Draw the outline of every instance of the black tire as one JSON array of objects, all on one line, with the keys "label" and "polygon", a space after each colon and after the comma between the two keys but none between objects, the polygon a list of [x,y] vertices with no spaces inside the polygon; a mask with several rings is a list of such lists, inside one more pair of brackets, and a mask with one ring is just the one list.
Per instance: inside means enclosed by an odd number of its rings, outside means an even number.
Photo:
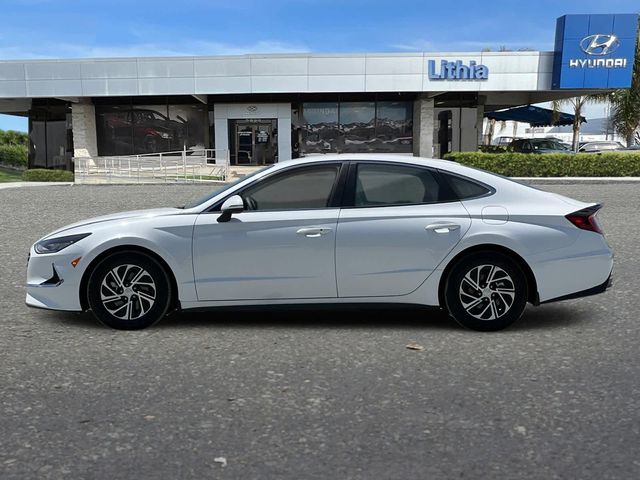
[{"label": "black tire", "polygon": [[90,308],[99,321],[112,328],[124,330],[134,330],[146,328],[156,323],[165,316],[171,303],[172,294],[171,283],[166,271],[157,261],[150,256],[140,252],[117,252],[102,260],[93,270],[88,280],[87,295]]},{"label": "black tire", "polygon": [[[450,315],[461,325],[474,330],[483,331],[497,331],[509,326],[521,317],[527,302],[528,294],[526,277],[519,265],[507,255],[497,252],[480,252],[463,258],[451,269],[445,284],[445,294],[446,306]],[[491,274],[493,274],[492,281],[488,283]],[[482,288],[476,289],[473,283]]]}]

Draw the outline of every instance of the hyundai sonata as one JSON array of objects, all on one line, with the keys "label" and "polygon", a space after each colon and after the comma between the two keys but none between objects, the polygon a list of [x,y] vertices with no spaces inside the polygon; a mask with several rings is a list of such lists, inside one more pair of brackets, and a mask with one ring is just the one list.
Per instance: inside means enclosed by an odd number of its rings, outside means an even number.
[{"label": "hyundai sonata", "polygon": [[365,155],[327,155],[282,162],[258,171],[184,207],[134,211],[89,219],[54,231],[32,245],[28,263],[26,304],[33,307],[71,311],[90,311],[107,326],[122,329],[139,329],[152,325],[171,311],[228,306],[258,305],[396,303],[441,307],[462,325],[479,330],[499,330],[519,319],[527,303],[538,304],[604,292],[610,284],[613,256],[596,219],[600,204],[581,202],[448,161],[405,156]]}]

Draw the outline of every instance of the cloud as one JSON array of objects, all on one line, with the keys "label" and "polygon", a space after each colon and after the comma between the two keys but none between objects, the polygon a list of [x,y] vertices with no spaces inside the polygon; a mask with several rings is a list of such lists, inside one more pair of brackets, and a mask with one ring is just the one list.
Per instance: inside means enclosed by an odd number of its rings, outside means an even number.
[{"label": "cloud", "polygon": [[526,49],[532,49],[553,50],[553,42],[548,41],[536,42],[525,42],[505,40],[466,41],[462,40],[437,43],[427,40],[416,39],[408,42],[391,44],[388,47],[394,50],[417,52],[443,52],[478,51],[488,48],[497,51],[502,45],[511,50]]},{"label": "cloud", "polygon": [[136,42],[123,45],[101,45],[70,43],[51,43],[45,42],[29,45],[22,44],[16,45],[0,45],[0,59],[91,58],[152,56],[193,56],[259,54],[288,53],[300,53],[310,51],[304,44],[283,42],[275,40],[262,40],[247,44],[233,44],[222,42],[187,39],[177,42],[168,43],[156,42]]}]

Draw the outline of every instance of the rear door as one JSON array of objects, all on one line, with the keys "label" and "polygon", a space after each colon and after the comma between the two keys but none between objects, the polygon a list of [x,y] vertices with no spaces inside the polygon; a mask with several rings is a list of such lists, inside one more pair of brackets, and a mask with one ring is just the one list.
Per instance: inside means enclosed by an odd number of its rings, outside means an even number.
[{"label": "rear door", "polygon": [[420,286],[462,238],[471,225],[469,214],[447,185],[440,179],[437,171],[426,167],[395,163],[371,162],[359,162],[351,164],[345,197],[345,204],[340,212],[336,242],[336,272],[339,297],[397,296],[409,294]]}]

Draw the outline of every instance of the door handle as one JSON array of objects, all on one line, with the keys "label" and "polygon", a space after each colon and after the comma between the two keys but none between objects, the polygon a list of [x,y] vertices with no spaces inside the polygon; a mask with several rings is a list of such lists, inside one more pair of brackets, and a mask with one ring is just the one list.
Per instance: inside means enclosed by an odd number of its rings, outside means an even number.
[{"label": "door handle", "polygon": [[317,227],[312,227],[310,228],[302,228],[296,231],[297,235],[302,235],[309,238],[317,238],[330,232],[333,230],[329,228]]},{"label": "door handle", "polygon": [[449,233],[460,228],[460,224],[450,223],[436,223],[425,226],[425,230],[429,231],[433,231],[439,234]]}]

